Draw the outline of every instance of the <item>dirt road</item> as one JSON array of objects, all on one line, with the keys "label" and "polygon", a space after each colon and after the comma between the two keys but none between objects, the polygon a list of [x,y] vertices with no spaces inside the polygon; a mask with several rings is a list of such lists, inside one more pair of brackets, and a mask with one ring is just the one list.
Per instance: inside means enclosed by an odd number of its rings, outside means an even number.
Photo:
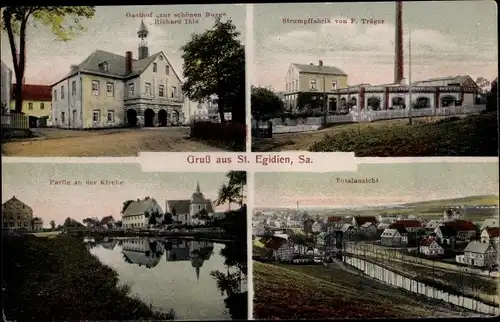
[{"label": "dirt road", "polygon": [[116,129],[89,131],[82,131],[46,128],[33,130],[37,138],[21,140],[17,142],[2,143],[2,156],[30,157],[124,157],[128,156],[135,157],[140,152],[207,152],[224,151],[220,149],[189,138],[189,128],[171,127],[169,128],[133,129]]}]

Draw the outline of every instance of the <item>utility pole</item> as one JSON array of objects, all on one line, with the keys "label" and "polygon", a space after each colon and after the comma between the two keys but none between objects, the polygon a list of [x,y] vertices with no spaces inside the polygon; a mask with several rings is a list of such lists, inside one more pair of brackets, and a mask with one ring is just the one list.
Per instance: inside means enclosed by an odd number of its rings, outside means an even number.
[{"label": "utility pole", "polygon": [[409,39],[408,37],[409,43],[409,124],[412,125],[412,80],[411,75],[412,71],[411,62],[411,29],[409,29]]}]

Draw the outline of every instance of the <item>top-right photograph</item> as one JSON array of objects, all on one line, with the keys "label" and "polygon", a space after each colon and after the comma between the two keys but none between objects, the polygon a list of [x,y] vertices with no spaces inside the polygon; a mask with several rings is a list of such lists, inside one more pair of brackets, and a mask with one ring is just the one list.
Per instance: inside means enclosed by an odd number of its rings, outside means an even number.
[{"label": "top-right photograph", "polygon": [[498,57],[497,7],[494,1],[398,1],[394,2],[353,3],[259,4],[253,6],[254,64],[247,70],[251,75],[252,152],[278,151],[354,152],[357,157],[493,156],[498,156],[498,97],[497,93]]}]

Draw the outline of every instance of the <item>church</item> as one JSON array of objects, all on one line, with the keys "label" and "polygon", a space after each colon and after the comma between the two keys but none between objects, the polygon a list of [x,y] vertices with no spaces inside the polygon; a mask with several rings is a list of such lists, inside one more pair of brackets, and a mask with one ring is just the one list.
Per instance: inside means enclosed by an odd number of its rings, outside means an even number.
[{"label": "church", "polygon": [[70,71],[60,80],[51,86],[52,96],[52,113],[51,117],[52,125],[56,127],[81,129],[115,127],[126,125],[144,127],[173,126],[185,123],[185,116],[183,111],[184,99],[181,89],[182,82],[163,51],[150,55],[147,40],[149,32],[142,20],[137,35],[139,39],[138,55],[136,60],[130,50],[121,55],[100,50],[96,50],[81,63],[70,67]]},{"label": "church", "polygon": [[166,200],[166,212],[172,214],[173,221],[179,224],[187,224],[191,225],[202,224],[204,221],[193,217],[204,209],[208,215],[212,215],[214,212],[212,201],[210,199],[206,199],[203,193],[201,192],[199,182],[197,184],[196,191],[192,195],[190,199],[180,200]]}]

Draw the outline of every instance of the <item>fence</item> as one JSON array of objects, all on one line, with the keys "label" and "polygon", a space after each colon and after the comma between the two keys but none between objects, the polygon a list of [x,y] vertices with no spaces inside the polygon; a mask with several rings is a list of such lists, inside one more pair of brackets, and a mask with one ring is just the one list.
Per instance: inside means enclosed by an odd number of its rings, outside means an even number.
[{"label": "fence", "polygon": [[19,113],[17,113],[12,111],[11,110],[10,115],[2,115],[2,122],[1,124],[2,128],[9,129],[28,129],[29,127],[29,117],[26,115]]},{"label": "fence", "polygon": [[454,305],[466,308],[473,311],[492,315],[496,315],[500,314],[500,308],[488,305],[480,301],[463,296],[454,295],[437,289],[422,283],[395,273],[387,269],[370,262],[357,258],[347,256],[343,256],[343,261],[348,264],[360,270],[367,275],[394,286],[405,289],[416,294],[421,294],[433,299],[445,301]]}]

